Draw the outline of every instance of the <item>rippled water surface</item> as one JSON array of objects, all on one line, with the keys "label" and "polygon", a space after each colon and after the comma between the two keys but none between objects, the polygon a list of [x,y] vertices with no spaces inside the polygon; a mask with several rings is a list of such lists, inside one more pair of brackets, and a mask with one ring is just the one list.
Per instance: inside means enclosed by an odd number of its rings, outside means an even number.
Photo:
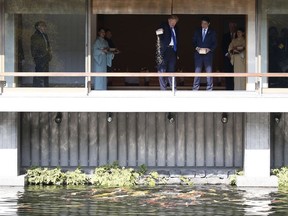
[{"label": "rippled water surface", "polygon": [[47,187],[33,186],[23,188],[11,187],[0,187],[0,215],[23,215],[27,216],[50,215],[114,215],[190,215],[256,215],[288,215],[288,191],[273,191],[266,189],[241,189],[225,186],[195,186],[191,187],[185,186],[165,186],[153,188],[145,188],[143,187],[131,189],[100,189],[93,187],[57,187],[51,186]]}]

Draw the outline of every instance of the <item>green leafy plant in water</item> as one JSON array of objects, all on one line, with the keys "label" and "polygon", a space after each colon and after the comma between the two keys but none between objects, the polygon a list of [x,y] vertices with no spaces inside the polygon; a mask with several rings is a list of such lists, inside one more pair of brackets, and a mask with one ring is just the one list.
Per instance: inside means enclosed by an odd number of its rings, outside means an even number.
[{"label": "green leafy plant in water", "polygon": [[156,185],[157,184],[162,185],[167,184],[167,179],[164,177],[160,177],[159,173],[155,171],[150,172],[147,176],[146,175],[144,181],[144,185],[146,185],[150,187],[155,187]]},{"label": "green leafy plant in water", "polygon": [[139,166],[139,171],[137,172],[141,175],[144,175],[147,171],[148,170],[146,165],[144,164],[143,164]]},{"label": "green leafy plant in water", "polygon": [[82,172],[80,168],[78,168],[74,171],[67,171],[66,174],[66,184],[69,185],[84,185],[88,183],[88,178],[86,174]]},{"label": "green leafy plant in water", "polygon": [[32,168],[27,171],[27,179],[29,184],[42,185],[52,185],[50,184],[59,185],[63,185],[65,181],[66,176],[65,175],[61,170],[60,168],[50,169],[50,170],[47,168]]},{"label": "green leafy plant in water", "polygon": [[278,184],[280,188],[288,188],[288,167],[283,167],[279,169],[274,169],[273,168],[272,173],[278,177]]},{"label": "green leafy plant in water", "polygon": [[118,165],[119,164],[115,162],[111,165],[107,165],[96,168],[94,174],[91,179],[91,182],[93,185],[105,187],[130,187],[136,185],[140,174],[133,169],[131,168],[126,168],[122,167],[122,168]]},{"label": "green leafy plant in water", "polygon": [[181,184],[192,186],[193,184],[193,182],[188,178],[184,176],[180,176]]},{"label": "green leafy plant in water", "polygon": [[158,178],[158,173],[154,171],[152,173],[151,171],[147,177],[146,176],[145,182],[144,184],[149,186],[151,187],[155,187],[156,185],[156,181]]},{"label": "green leafy plant in water", "polygon": [[233,175],[229,176],[229,179],[230,185],[235,186],[237,185],[237,176],[243,176],[244,175],[244,171],[235,171],[237,172]]},{"label": "green leafy plant in water", "polygon": [[45,184],[50,185],[50,184],[57,185],[63,185],[66,179],[66,177],[65,173],[62,172],[60,168],[54,168],[56,169],[48,170],[50,169],[46,170],[45,176],[46,174],[46,179]]},{"label": "green leafy plant in water", "polygon": [[38,168],[34,167],[34,168],[27,170],[27,178],[28,184],[30,184],[39,185],[44,183],[44,178],[45,178],[43,174],[42,176],[43,171],[42,168]]}]

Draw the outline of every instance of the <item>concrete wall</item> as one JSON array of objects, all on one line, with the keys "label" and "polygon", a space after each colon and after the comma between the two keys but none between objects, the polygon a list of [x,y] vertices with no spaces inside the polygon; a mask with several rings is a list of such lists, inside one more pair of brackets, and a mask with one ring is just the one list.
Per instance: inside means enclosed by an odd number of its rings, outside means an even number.
[{"label": "concrete wall", "polygon": [[18,158],[19,154],[19,149],[18,147],[20,134],[19,127],[19,117],[18,119],[19,114],[17,113],[0,113],[0,179],[2,175],[3,176],[17,176],[18,174],[19,162]]}]

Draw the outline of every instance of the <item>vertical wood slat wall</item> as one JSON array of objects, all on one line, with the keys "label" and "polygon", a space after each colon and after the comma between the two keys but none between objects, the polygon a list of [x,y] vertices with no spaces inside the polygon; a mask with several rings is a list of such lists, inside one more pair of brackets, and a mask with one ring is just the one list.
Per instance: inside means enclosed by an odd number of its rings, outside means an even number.
[{"label": "vertical wood slat wall", "polygon": [[58,113],[21,113],[21,167],[39,166],[52,167],[58,166],[65,167],[93,167],[118,161],[121,166],[129,166],[134,167],[144,164],[150,167],[161,167],[165,168],[174,167],[184,168],[189,167],[226,168],[243,167],[244,137],[244,113],[228,113],[228,124],[221,123],[221,113],[175,113],[175,123],[169,123],[166,113],[114,113],[112,122],[107,122],[107,113],[63,113],[61,124],[56,124],[54,120]]},{"label": "vertical wood slat wall", "polygon": [[271,151],[271,166],[274,168],[279,168],[284,166],[288,166],[288,118],[288,114],[286,113],[279,113],[280,115],[280,121],[278,122],[275,121],[275,114],[271,114],[270,120],[271,122]]}]

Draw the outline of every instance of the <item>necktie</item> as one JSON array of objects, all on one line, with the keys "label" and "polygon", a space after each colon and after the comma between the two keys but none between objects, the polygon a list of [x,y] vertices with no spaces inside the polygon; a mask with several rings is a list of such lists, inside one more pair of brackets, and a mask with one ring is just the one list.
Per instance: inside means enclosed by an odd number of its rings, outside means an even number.
[{"label": "necktie", "polygon": [[171,32],[173,43],[174,44],[173,48],[176,53],[177,50],[177,42],[175,34],[173,30],[173,28],[171,28]]},{"label": "necktie", "polygon": [[202,41],[204,41],[206,34],[206,29],[203,29],[202,37]]}]

